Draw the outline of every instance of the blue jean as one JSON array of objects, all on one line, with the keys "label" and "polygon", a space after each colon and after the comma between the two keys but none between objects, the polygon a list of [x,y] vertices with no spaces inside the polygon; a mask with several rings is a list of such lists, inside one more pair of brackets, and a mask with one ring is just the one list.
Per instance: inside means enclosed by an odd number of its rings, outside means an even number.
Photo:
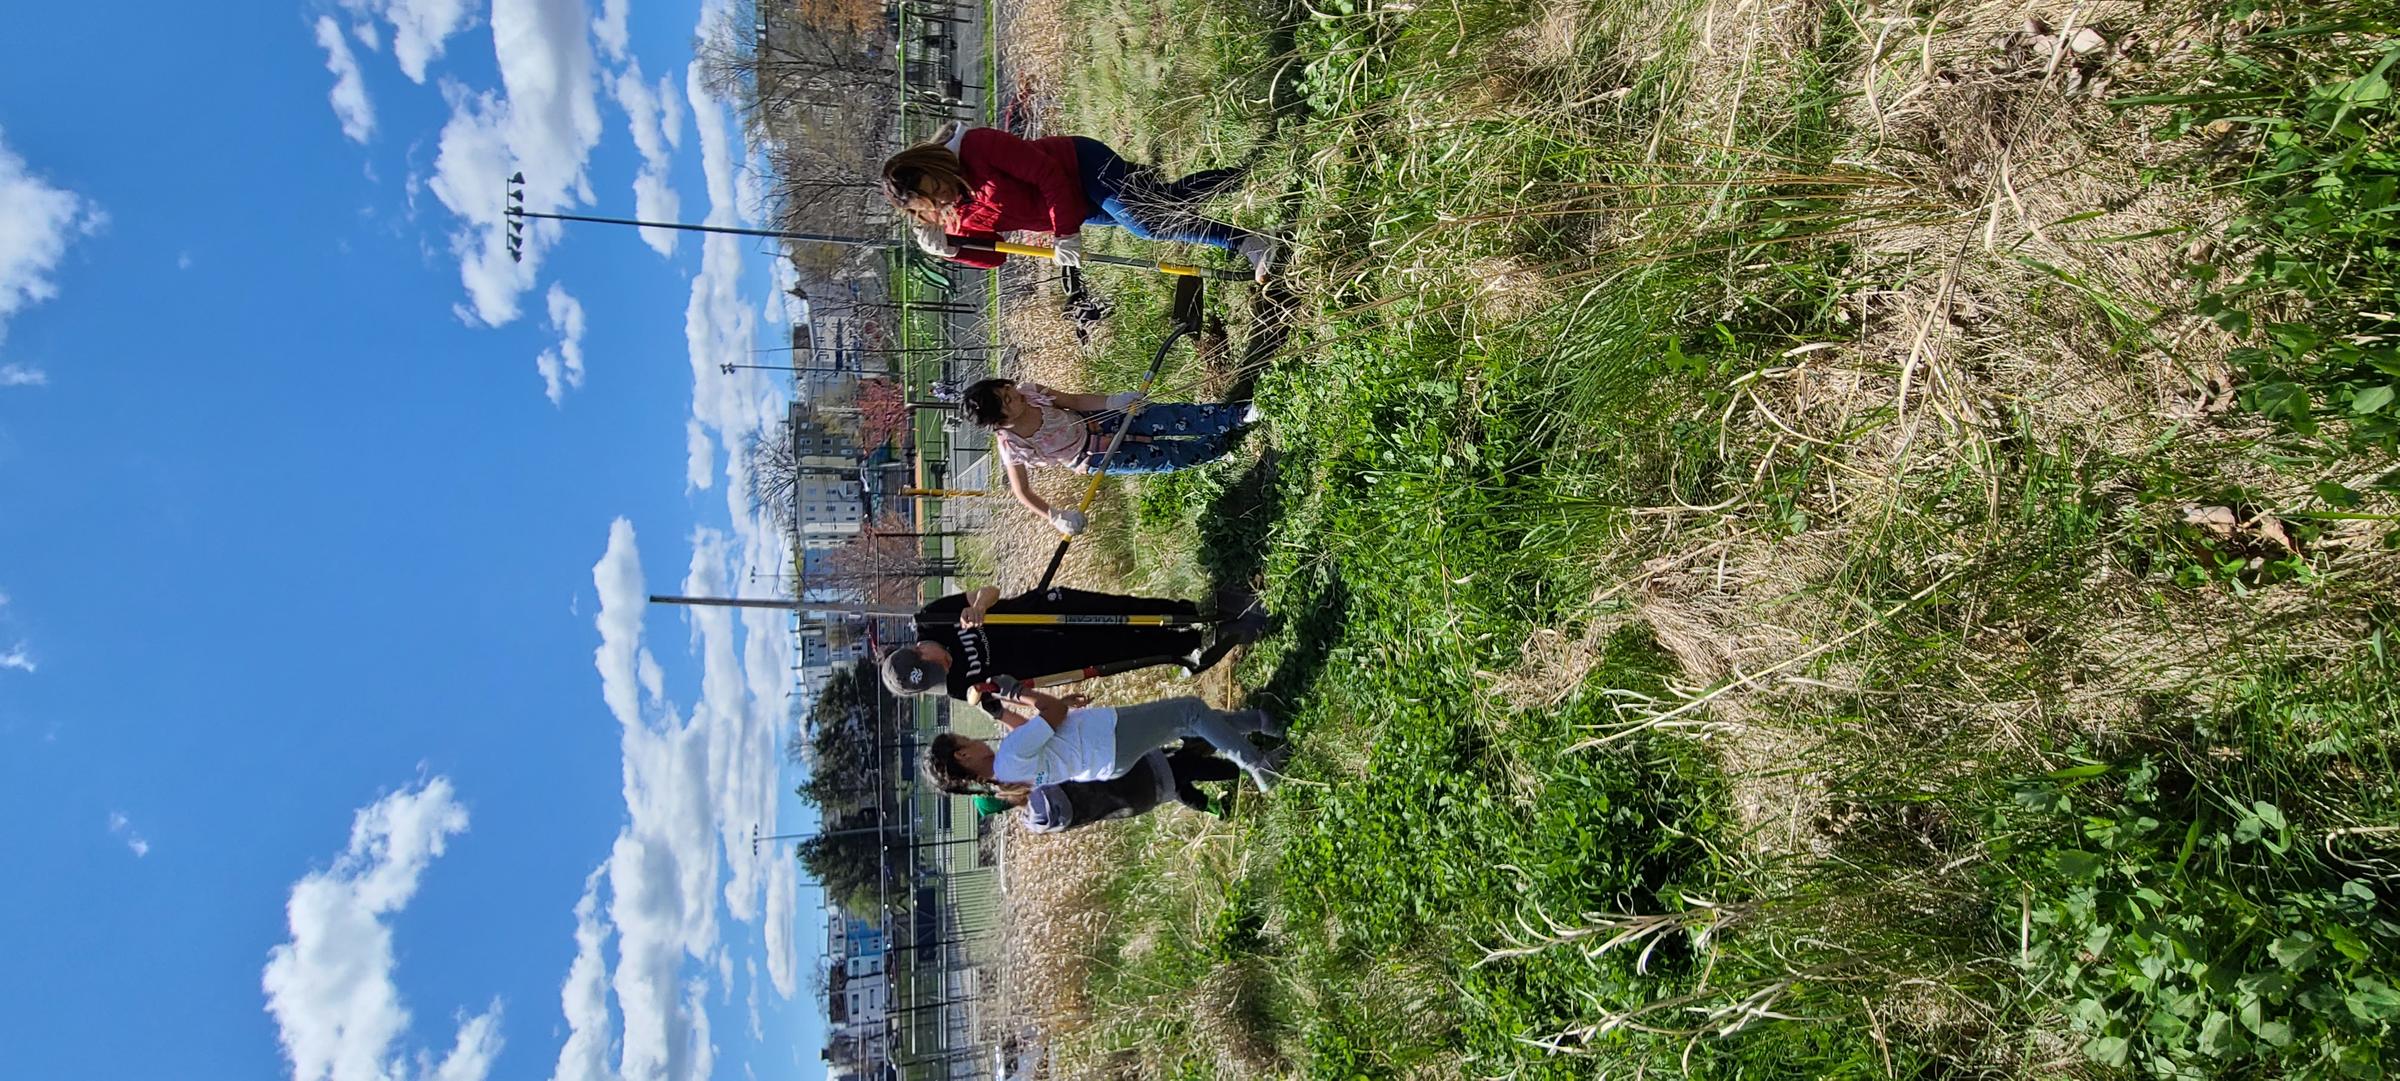
[{"label": "blue jean", "polygon": [[1200,738],[1212,745],[1216,753],[1254,776],[1269,769],[1268,759],[1247,738],[1250,733],[1266,731],[1268,715],[1256,710],[1230,711],[1212,709],[1198,697],[1183,696],[1122,706],[1116,708],[1115,742],[1117,754],[1114,767],[1119,775],[1132,769],[1143,756],[1181,738]]},{"label": "blue jean", "polygon": [[1205,244],[1232,252],[1247,233],[1235,227],[1194,214],[1188,207],[1222,192],[1243,176],[1243,170],[1235,168],[1208,170],[1170,182],[1157,179],[1097,141],[1076,136],[1079,179],[1093,213],[1083,224],[1121,227],[1139,238]]},{"label": "blue jean", "polygon": [[[1125,441],[1107,462],[1107,471],[1113,474],[1139,474],[1171,472],[1207,463],[1225,455],[1231,448],[1231,433],[1240,426],[1244,403],[1165,403],[1148,405],[1132,416]],[[1086,472],[1098,468],[1103,456],[1099,451],[1088,451],[1079,463]],[[1113,433],[1117,425],[1112,415],[1101,422],[1102,431]]]}]

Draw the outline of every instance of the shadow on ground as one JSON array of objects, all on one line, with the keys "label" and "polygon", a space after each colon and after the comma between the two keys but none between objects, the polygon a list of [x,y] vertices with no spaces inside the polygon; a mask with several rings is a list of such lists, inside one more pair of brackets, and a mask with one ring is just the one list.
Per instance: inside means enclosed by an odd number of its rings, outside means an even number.
[{"label": "shadow on ground", "polygon": [[1277,484],[1280,474],[1277,453],[1269,447],[1237,478],[1225,486],[1195,523],[1199,538],[1198,552],[1200,564],[1208,579],[1210,596],[1218,612],[1233,615],[1252,611],[1259,603],[1259,589],[1270,532],[1279,510]]},{"label": "shadow on ground", "polygon": [[1285,644],[1271,671],[1245,698],[1245,705],[1289,716],[1310,694],[1346,630],[1349,613],[1349,591],[1341,579],[1329,576],[1315,589],[1293,596],[1293,606],[1275,617],[1285,633]]}]

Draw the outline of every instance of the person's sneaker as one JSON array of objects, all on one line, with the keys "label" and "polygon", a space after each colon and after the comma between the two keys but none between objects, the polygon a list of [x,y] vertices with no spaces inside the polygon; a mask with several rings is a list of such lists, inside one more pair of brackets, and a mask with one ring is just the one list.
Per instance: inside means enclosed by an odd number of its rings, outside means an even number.
[{"label": "person's sneaker", "polygon": [[1258,731],[1277,739],[1286,739],[1289,734],[1289,725],[1283,719],[1265,709],[1254,709],[1248,711],[1256,716]]},{"label": "person's sneaker", "polygon": [[1264,285],[1273,267],[1276,254],[1276,244],[1263,235],[1251,234],[1240,240],[1237,252],[1249,261],[1253,268],[1255,282]]},{"label": "person's sneaker", "polygon": [[1230,638],[1219,636],[1184,662],[1187,669],[1187,675],[1196,676],[1210,669],[1241,643]]},{"label": "person's sneaker", "polygon": [[1249,426],[1257,424],[1264,416],[1255,401],[1243,403],[1243,408],[1236,423],[1241,426]]}]

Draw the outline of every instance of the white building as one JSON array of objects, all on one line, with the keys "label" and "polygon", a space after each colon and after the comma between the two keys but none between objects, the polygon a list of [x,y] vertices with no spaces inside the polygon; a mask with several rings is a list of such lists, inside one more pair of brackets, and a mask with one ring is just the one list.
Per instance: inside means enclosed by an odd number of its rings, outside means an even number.
[{"label": "white building", "polygon": [[890,988],[885,967],[889,935],[885,926],[855,917],[836,906],[828,913],[826,958],[829,966],[826,981],[827,1023],[825,1057],[828,1081],[852,1081],[885,1077],[889,1055]]},{"label": "white building", "polygon": [[821,539],[831,541],[859,533],[865,522],[863,492],[859,477],[860,457],[855,436],[827,423],[811,402],[794,401],[786,411],[791,443],[799,471],[794,494],[798,547],[805,550]]}]

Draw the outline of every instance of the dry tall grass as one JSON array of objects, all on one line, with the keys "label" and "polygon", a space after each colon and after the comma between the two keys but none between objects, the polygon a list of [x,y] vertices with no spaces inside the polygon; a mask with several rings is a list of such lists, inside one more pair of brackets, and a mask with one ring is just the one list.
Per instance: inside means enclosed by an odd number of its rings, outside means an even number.
[{"label": "dry tall grass", "polygon": [[[1966,534],[1918,551],[1923,568],[1862,567],[1885,556],[1877,537],[1941,527],[1924,519],[1949,487],[1993,503],[2020,484],[2026,452],[2133,455],[2164,445],[2210,474],[2288,506],[2307,500],[2313,477],[2278,471],[2240,450],[2268,434],[2260,419],[2227,412],[2229,336],[2190,310],[2179,226],[2229,216],[2219,198],[2141,175],[2166,153],[2103,103],[2112,74],[2159,16],[2133,3],[1985,4],[1937,13],[1842,7],[1869,48],[1841,124],[1855,135],[1836,159],[1894,180],[1929,211],[1859,230],[1847,276],[1863,283],[1843,312],[1857,331],[1845,341],[1807,346],[1748,385],[1722,422],[1728,456],[1760,476],[1804,448],[1824,467],[1818,484],[1792,498],[1811,524],[1800,536],[1769,536],[1747,503],[1672,514],[1673,527],[1626,538],[1642,562],[1595,596],[1589,618],[1529,638],[1520,668],[1494,678],[1493,690],[1521,706],[1552,702],[1597,663],[1600,643],[1627,619],[1643,621],[1684,670],[1683,701],[1707,700],[1670,721],[1719,746],[1750,841],[1768,851],[1822,854],[1827,815],[1809,753],[1825,735],[1791,721],[1855,710],[1870,681],[1854,661],[1819,661],[1829,643],[1849,643],[1878,617],[1849,600],[1855,578],[1901,570],[1921,580],[1959,571],[1944,594],[1967,621],[1964,650],[1943,675],[1907,687],[1906,709],[1931,726],[2021,753],[2065,734],[2125,729],[2140,702],[2190,694],[2235,639],[2269,629],[2300,651],[2356,640],[2356,618],[2287,589],[2238,598],[2219,591],[2162,607],[2129,569],[2105,559],[2084,569],[2070,647],[2046,646],[2075,674],[2059,689],[2013,682],[2033,629],[2006,612],[1993,555],[2005,538]],[[1733,133],[1790,104],[1791,87],[1754,57],[1812,50],[1823,3],[1716,3],[1703,10],[1689,98],[1661,125],[1713,162]],[[2389,582],[2400,570],[2391,555],[2352,547],[2330,554],[2330,574]],[[1539,40],[1567,32],[1555,12],[1525,31]],[[2083,27],[2091,52],[2051,47]],[[1661,159],[1694,151],[1662,138]]]},{"label": "dry tall grass", "polygon": [[[2167,603],[2107,550],[2060,573],[2075,610],[2028,612],[2010,594],[2008,561],[2028,552],[2003,505],[2038,455],[2085,463],[2159,453],[2274,504],[2303,504],[2316,480],[2245,452],[2269,433],[2260,420],[2228,409],[2231,337],[2190,310],[2182,225],[2230,216],[2217,195],[2143,175],[2169,153],[2144,134],[2148,116],[2106,106],[2117,81],[2175,59],[2180,13],[2122,0],[1924,6],[1759,0],[1602,5],[1553,0],[1457,74],[1361,115],[1317,119],[1327,137],[1301,169],[1317,179],[1350,165],[1393,128],[1447,140],[1471,122],[1518,119],[1565,143],[1598,118],[1648,131],[1644,163],[1730,179],[1645,210],[1646,194],[1483,190],[1458,192],[1451,219],[1370,253],[1308,252],[1332,282],[1424,282],[1426,296],[1472,293],[1457,317],[1474,329],[1503,327],[1571,299],[1667,222],[1698,233],[1739,220],[1745,179],[1806,166],[1740,147],[1750,134],[1787,128],[1811,102],[1790,61],[1828,53],[1847,90],[1824,125],[1847,133],[1831,156],[1845,176],[1862,177],[1847,210],[1874,211],[1846,240],[1840,340],[1805,344],[1742,383],[1730,410],[1686,419],[1722,428],[1721,455],[1755,483],[1806,450],[1820,468],[1789,503],[1808,523],[1796,532],[1771,526],[1755,490],[1720,506],[1651,508],[1598,560],[1616,568],[1577,620],[1530,635],[1516,669],[1490,674],[1489,689],[1514,708],[1552,707],[1581,687],[1613,630],[1639,621],[1674,659],[1682,677],[1669,699],[1626,704],[1627,727],[1667,727],[1703,740],[1723,762],[1747,850],[1762,863],[1821,860],[1862,826],[1858,809],[1828,797],[1829,744],[1845,736],[1851,753],[1907,757],[1913,747],[1810,720],[1871,713],[1956,759],[2036,757],[2074,735],[2131,731],[2157,713],[2200,709],[2199,690],[2240,642],[2266,634],[2303,657],[2357,642],[2358,616],[2293,589],[2187,591]],[[1226,840],[1211,823],[1148,832],[1138,849],[1114,834],[1043,839],[1034,855],[1071,897],[1088,897],[1123,862],[1175,877]],[[1022,913],[1028,951],[1064,1007],[1041,1016],[1067,1028],[1092,1022],[1064,989],[1113,959],[1077,951],[1113,929],[1046,913]],[[2400,558],[2333,529],[2320,546],[2320,572],[2361,596],[2400,588]],[[1554,213],[1591,259],[1551,265],[1476,242],[1524,225],[1527,210]],[[1073,346],[1028,316],[1028,367],[1071,381]],[[1889,1021],[1894,1037],[1969,1022],[1969,1005],[1932,1001]],[[2139,505],[2129,476],[2104,495],[2125,509],[2120,532],[2159,526],[2183,508]],[[1912,668],[1905,628],[1933,623],[1956,647]],[[1658,55],[1683,56],[1663,91],[1634,89]],[[1265,1067],[1235,1036],[1219,1065],[1226,1077]],[[1369,14],[1386,19],[1446,18],[1438,8],[1387,4]],[[1207,983],[1216,1004],[1238,999],[1238,973]],[[1838,20],[1853,43],[1829,48],[1822,36]],[[1939,823],[1902,823],[1938,843]]]}]

